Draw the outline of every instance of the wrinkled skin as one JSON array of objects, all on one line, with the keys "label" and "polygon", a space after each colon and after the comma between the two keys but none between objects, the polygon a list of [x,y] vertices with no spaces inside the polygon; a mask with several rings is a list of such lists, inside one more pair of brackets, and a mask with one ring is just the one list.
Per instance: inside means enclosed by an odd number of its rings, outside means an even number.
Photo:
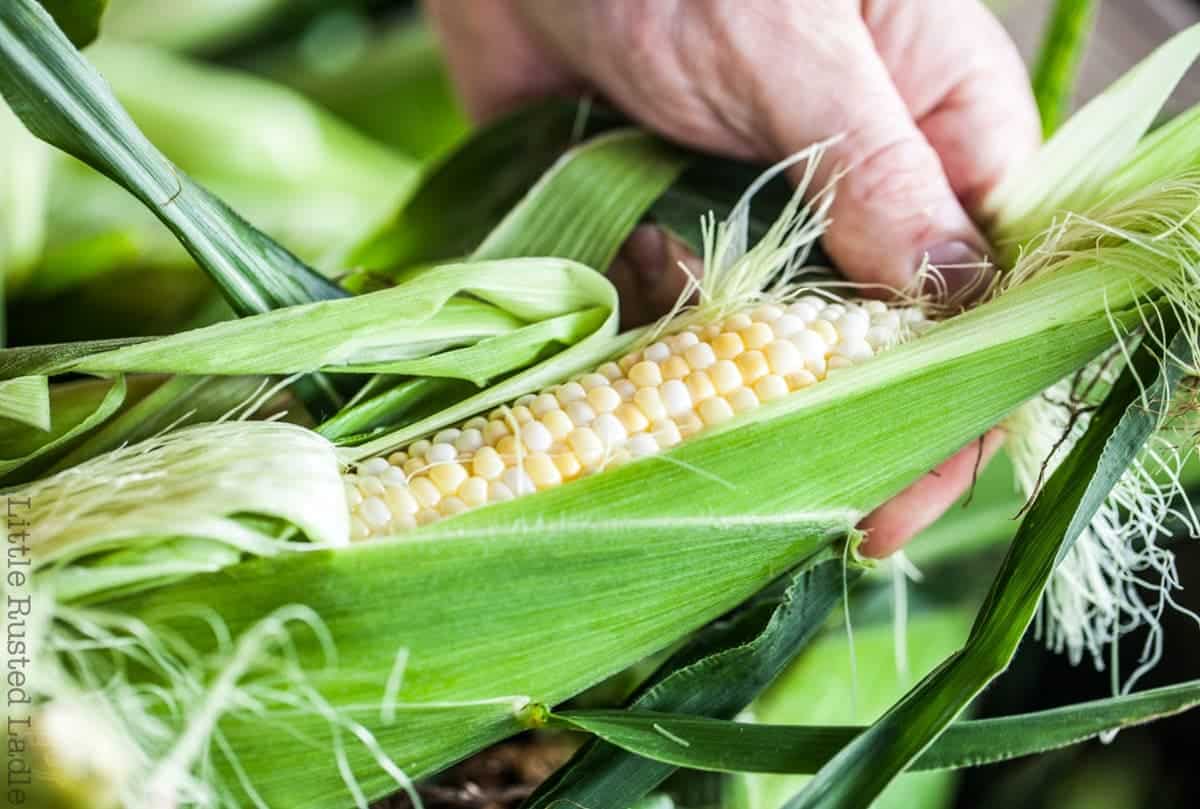
[{"label": "wrinkled skin", "polygon": [[[678,142],[736,157],[772,161],[834,136],[842,136],[822,163],[817,188],[837,170],[847,170],[840,180],[825,249],[851,280],[893,289],[907,287],[925,257],[940,267],[952,292],[978,283],[978,263],[988,250],[977,224],[985,195],[1040,143],[1039,124],[1023,63],[1002,27],[978,0],[470,0],[427,0],[427,7],[444,44],[451,71],[468,111],[483,121],[542,96],[596,92],[646,126]],[[933,520],[969,486],[978,459],[988,457],[1002,442],[994,432],[968,447],[864,520],[868,554],[886,556]],[[633,318],[645,319],[667,308],[683,287],[682,250],[651,228],[639,228],[611,273]]]}]

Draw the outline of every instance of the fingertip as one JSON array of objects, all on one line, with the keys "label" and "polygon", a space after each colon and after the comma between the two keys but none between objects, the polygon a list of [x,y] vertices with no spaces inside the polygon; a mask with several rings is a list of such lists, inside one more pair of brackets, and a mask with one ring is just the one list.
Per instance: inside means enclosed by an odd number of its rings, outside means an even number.
[{"label": "fingertip", "polygon": [[972,486],[978,473],[1003,444],[1004,436],[1002,430],[994,429],[962,449],[932,472],[911,485],[890,501],[869,514],[858,527],[867,536],[859,550],[863,555],[872,558],[883,558],[902,548],[910,540],[934,522]]},{"label": "fingertip", "polygon": [[873,111],[859,110],[849,126],[849,134],[830,148],[823,171],[836,178],[829,228],[823,244],[836,265],[851,281],[895,293],[920,292],[913,285],[924,264],[979,264],[986,251],[985,242],[951,187],[938,156],[892,89],[888,91],[891,104],[878,104]]}]

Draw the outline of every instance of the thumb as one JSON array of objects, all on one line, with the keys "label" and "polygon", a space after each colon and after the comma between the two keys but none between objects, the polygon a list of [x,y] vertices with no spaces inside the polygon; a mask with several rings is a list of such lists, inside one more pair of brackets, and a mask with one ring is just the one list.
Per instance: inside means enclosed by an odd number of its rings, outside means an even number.
[{"label": "thumb", "polygon": [[827,252],[850,280],[902,289],[910,287],[919,268],[926,260],[940,269],[947,295],[968,295],[984,285],[986,244],[954,193],[938,155],[919,128],[893,82],[864,25],[859,24],[847,39],[851,52],[838,55],[839,69],[818,72],[834,81],[813,88],[814,76],[809,76],[803,105],[770,104],[763,111],[777,152],[792,153],[816,141],[841,136],[829,149],[817,173],[818,184],[837,180],[830,229],[824,240]]}]

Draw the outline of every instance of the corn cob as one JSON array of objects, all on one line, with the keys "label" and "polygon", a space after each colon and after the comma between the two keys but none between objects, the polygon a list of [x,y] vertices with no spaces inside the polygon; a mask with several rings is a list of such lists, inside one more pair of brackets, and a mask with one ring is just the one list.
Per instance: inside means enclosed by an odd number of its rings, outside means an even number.
[{"label": "corn cob", "polygon": [[451,428],[390,455],[368,459],[343,477],[351,513],[351,539],[359,540],[399,533],[463,511],[552,487],[659,452],[747,410],[815,384],[834,371],[866,360],[929,324],[919,307],[893,308],[874,300],[831,302],[811,294],[784,306],[769,304],[731,315],[716,324],[690,326],[581,376]]}]

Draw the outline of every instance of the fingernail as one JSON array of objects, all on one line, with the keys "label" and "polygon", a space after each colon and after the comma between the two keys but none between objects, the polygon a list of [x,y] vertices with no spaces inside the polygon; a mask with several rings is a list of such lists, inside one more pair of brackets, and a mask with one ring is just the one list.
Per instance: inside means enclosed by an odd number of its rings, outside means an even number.
[{"label": "fingernail", "polygon": [[918,271],[925,262],[937,272],[926,277],[923,283],[923,292],[931,294],[945,302],[964,306],[978,299],[988,290],[996,272],[981,250],[966,241],[955,240],[935,245],[927,250],[918,258]]}]

